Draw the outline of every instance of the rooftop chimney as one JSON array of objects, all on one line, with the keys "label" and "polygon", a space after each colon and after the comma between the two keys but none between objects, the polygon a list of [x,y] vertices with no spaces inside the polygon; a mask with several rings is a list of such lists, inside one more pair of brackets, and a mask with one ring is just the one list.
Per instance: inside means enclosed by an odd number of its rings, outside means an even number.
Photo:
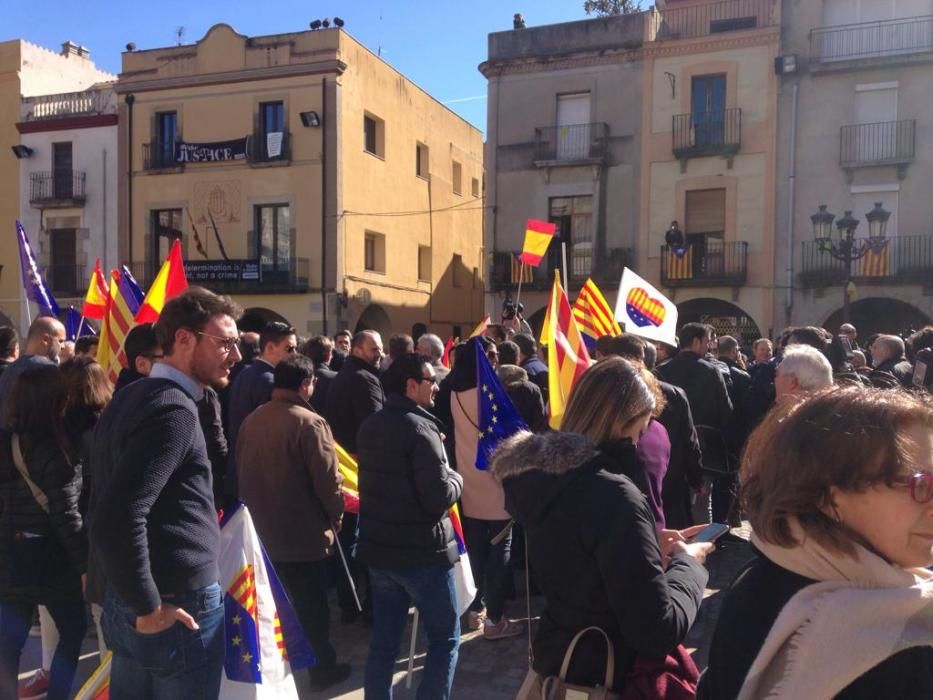
[{"label": "rooftop chimney", "polygon": [[63,43],[62,46],[61,55],[65,56],[69,56],[73,55],[78,56],[80,55],[81,47],[77,44],[69,40]]}]

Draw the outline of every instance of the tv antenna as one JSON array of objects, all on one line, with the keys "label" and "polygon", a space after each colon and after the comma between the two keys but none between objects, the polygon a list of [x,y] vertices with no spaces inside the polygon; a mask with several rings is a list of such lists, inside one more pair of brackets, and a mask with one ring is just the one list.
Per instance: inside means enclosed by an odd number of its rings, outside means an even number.
[{"label": "tv antenna", "polygon": [[185,31],[185,26],[178,26],[175,31],[176,37],[176,45],[180,47],[183,43]]}]

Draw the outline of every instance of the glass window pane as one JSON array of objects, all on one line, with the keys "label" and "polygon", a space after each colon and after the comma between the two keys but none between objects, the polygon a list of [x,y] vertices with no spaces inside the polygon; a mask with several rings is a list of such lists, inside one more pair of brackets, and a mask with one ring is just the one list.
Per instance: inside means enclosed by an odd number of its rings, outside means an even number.
[{"label": "glass window pane", "polygon": [[288,206],[281,206],[276,208],[277,216],[276,224],[277,230],[277,262],[280,269],[288,269],[291,254],[290,239],[290,214]]},{"label": "glass window pane", "polygon": [[260,207],[258,219],[259,237],[259,253],[262,266],[266,268],[273,266],[274,239],[274,209],[270,207]]},{"label": "glass window pane", "polygon": [[555,198],[550,200],[550,216],[554,217],[567,215],[572,211],[572,198]]}]

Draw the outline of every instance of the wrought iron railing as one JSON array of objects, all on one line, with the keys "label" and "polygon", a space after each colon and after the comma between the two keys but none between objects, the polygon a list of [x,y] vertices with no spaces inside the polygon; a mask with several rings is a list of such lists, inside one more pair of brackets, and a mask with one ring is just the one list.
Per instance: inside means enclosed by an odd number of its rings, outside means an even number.
[{"label": "wrought iron railing", "polygon": [[535,129],[535,160],[548,162],[561,161],[579,161],[600,160],[604,158],[607,151],[608,126],[605,122],[547,127],[539,127]]},{"label": "wrought iron railing", "polygon": [[[632,265],[633,254],[630,248],[614,247],[604,248],[600,253],[589,244],[578,244],[568,249],[568,274],[570,278],[570,287],[576,290],[589,276],[602,288],[618,287],[624,267]],[[522,287],[529,290],[549,290],[553,280],[553,269],[562,269],[562,255],[560,246],[554,245],[549,251],[545,262],[536,268],[526,268],[525,276]],[[495,252],[493,255],[491,281],[493,290],[498,291],[517,288],[521,269],[517,262],[513,268],[512,260],[515,254],[507,252]]]},{"label": "wrought iron railing", "polygon": [[81,265],[63,265],[53,264],[46,267],[45,272],[46,279],[54,294],[64,296],[84,296],[87,291],[88,279],[85,274],[85,267]]},{"label": "wrought iron railing", "polygon": [[828,244],[813,240],[802,242],[802,253],[799,280],[804,287],[822,287],[844,284],[849,277],[862,284],[929,284],[933,277],[933,235],[917,235],[913,236],[895,236],[869,245],[870,240],[866,238],[856,239],[856,249],[866,249],[865,255],[849,264],[832,256]]},{"label": "wrought iron railing", "polygon": [[277,132],[273,133],[255,132],[249,140],[249,158],[251,162],[258,163],[290,160],[290,132]]},{"label": "wrought iron railing", "polygon": [[812,30],[810,36],[810,54],[813,61],[820,63],[849,60],[907,55],[915,53],[933,51],[933,16],[913,17],[825,27]]},{"label": "wrought iron railing", "polygon": [[721,2],[692,5],[661,10],[654,14],[655,27],[653,33],[656,40],[672,40],[706,36],[723,32],[752,29],[778,25],[778,0],[725,0]]},{"label": "wrought iron railing", "polygon": [[747,277],[747,241],[725,242],[710,237],[701,245],[694,244],[679,248],[672,248],[666,245],[661,247],[661,282],[664,287],[714,286],[740,286],[745,284]]},{"label": "wrought iron railing", "polygon": [[82,205],[86,200],[85,184],[86,180],[86,173],[81,171],[39,172],[30,174],[30,203],[34,205],[39,204],[47,206],[57,203],[65,204],[69,206]]},{"label": "wrought iron railing", "polygon": [[840,163],[842,167],[847,168],[870,165],[903,164],[913,162],[915,154],[915,140],[916,120],[902,120],[876,123],[849,125],[843,126],[840,131]]},{"label": "wrought iron railing", "polygon": [[156,170],[182,167],[182,164],[178,163],[176,159],[175,148],[175,142],[166,142],[154,141],[143,145],[143,166],[145,170]]},{"label": "wrought iron railing", "polygon": [[679,159],[711,155],[733,155],[739,151],[741,144],[742,108],[731,108],[718,111],[690,113],[674,115],[672,121],[673,143],[673,154]]}]

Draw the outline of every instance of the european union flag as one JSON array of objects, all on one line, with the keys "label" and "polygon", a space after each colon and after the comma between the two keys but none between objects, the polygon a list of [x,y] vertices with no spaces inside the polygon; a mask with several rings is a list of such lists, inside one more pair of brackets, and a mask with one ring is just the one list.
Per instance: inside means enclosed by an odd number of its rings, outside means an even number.
[{"label": "european union flag", "polygon": [[28,299],[34,301],[39,307],[40,315],[58,317],[60,313],[60,308],[46,282],[39,271],[37,263],[24,228],[18,219],[16,223],[17,237],[24,289]]},{"label": "european union flag", "polygon": [[486,357],[483,344],[475,341],[480,434],[477,448],[476,467],[482,470],[488,469],[491,456],[499,442],[520,430],[528,430],[526,426]]},{"label": "european union flag", "polygon": [[122,265],[120,280],[120,287],[127,304],[129,311],[135,316],[144,299],[144,295],[139,285],[126,265]]},{"label": "european union flag", "polygon": [[69,306],[66,312],[65,321],[66,335],[66,339],[70,341],[74,341],[81,336],[97,336],[93,328],[86,322],[78,311],[73,306]]}]

